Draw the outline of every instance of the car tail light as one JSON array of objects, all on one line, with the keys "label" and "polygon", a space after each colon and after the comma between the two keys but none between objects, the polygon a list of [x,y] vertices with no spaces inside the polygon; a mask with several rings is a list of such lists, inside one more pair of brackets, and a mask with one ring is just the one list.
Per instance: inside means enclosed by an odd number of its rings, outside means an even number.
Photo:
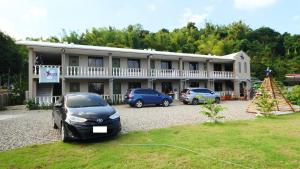
[{"label": "car tail light", "polygon": [[134,97],[134,95],[133,94],[129,94],[128,97],[129,99]]}]

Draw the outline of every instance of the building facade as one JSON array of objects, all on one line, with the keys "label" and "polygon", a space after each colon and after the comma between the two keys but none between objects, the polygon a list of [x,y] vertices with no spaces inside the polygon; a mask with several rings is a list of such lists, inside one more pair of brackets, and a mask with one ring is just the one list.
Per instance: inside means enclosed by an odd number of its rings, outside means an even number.
[{"label": "building facade", "polygon": [[[250,82],[250,57],[243,51],[223,56],[219,56],[192,54],[146,50],[142,50],[117,48],[56,43],[29,41],[20,41],[16,44],[27,46],[28,50],[29,76],[29,83],[28,98],[41,102],[53,103],[60,95],[70,92],[93,92],[97,93],[113,100],[122,100],[124,95],[129,88],[153,88],[160,92],[174,95],[175,99],[178,99],[181,90],[188,87],[205,87],[220,93],[222,95],[231,95],[238,98],[249,96]],[[58,70],[59,74],[58,81],[54,82],[42,82],[40,73],[44,68],[54,68]]]}]

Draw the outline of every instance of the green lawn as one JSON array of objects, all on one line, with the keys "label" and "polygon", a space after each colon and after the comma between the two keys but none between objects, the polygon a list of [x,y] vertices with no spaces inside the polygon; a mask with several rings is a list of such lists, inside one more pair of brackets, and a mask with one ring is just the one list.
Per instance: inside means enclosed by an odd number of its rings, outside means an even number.
[{"label": "green lawn", "polygon": [[[36,145],[0,153],[0,168],[56,168],[60,169],[65,168],[123,168],[137,169],[146,168],[234,168],[300,168],[300,113],[296,114],[288,115],[272,118],[261,118],[250,121],[242,121],[228,122],[224,124],[211,125],[207,124],[200,124],[180,126],[162,129],[157,129],[145,132],[133,132],[120,136],[113,140],[95,143],[66,143],[58,142],[50,144],[40,145]],[[127,146],[121,144],[168,144],[183,147],[192,150],[193,152],[172,147],[162,146]]]}]

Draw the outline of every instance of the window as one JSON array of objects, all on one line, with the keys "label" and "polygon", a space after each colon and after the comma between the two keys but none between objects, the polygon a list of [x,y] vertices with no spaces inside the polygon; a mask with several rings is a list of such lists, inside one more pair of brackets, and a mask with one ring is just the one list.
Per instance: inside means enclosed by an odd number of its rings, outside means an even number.
[{"label": "window", "polygon": [[88,66],[91,67],[103,67],[103,58],[101,57],[89,57],[88,60]]},{"label": "window", "polygon": [[150,65],[151,69],[155,69],[155,60],[151,60],[150,63]]},{"label": "window", "polygon": [[220,64],[214,64],[214,71],[222,71],[222,65]]},{"label": "window", "polygon": [[161,61],[161,69],[172,69],[172,62],[170,61]]},{"label": "window", "polygon": [[247,64],[248,63],[244,62],[244,73],[247,73]]},{"label": "window", "polygon": [[199,64],[196,62],[190,62],[189,65],[189,70],[199,70]]},{"label": "window", "polygon": [[70,92],[80,92],[80,83],[76,82],[71,82],[70,85]]},{"label": "window", "polygon": [[113,58],[112,61],[112,67],[115,68],[120,68],[120,58]]},{"label": "window", "polygon": [[90,83],[88,83],[88,92],[96,93],[100,95],[103,95],[104,93],[104,83],[92,82]]},{"label": "window", "polygon": [[222,83],[220,82],[215,82],[214,85],[214,90],[217,91],[222,91]]},{"label": "window", "polygon": [[77,56],[69,56],[69,66],[79,66],[79,57]]},{"label": "window", "polygon": [[136,59],[128,59],[128,68],[140,68],[140,60]]},{"label": "window", "polygon": [[141,88],[141,83],[139,82],[129,82],[128,85],[128,89],[137,88]]},{"label": "window", "polygon": [[241,73],[241,62],[238,63],[239,69],[239,73]]},{"label": "window", "polygon": [[211,91],[207,89],[193,89],[192,91],[196,93],[211,93]]},{"label": "window", "polygon": [[231,64],[225,64],[224,67],[225,67],[225,71],[233,71],[233,65]]}]

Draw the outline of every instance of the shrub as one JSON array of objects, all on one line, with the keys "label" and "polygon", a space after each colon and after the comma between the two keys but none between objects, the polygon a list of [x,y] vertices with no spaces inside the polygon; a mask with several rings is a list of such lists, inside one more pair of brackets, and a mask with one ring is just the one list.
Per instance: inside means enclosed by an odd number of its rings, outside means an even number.
[{"label": "shrub", "polygon": [[299,105],[300,107],[300,85],[297,85],[293,87],[291,91],[287,92],[287,98],[292,104]]},{"label": "shrub", "polygon": [[271,99],[269,93],[267,93],[263,87],[260,90],[260,96],[256,99],[255,103],[257,106],[257,110],[261,112],[262,114],[262,115],[266,116],[270,116],[272,115],[271,111],[272,112],[277,101],[276,99]]},{"label": "shrub", "polygon": [[29,110],[35,110],[39,109],[39,107],[38,103],[35,103],[35,101],[30,99],[25,102],[26,104],[26,108]]},{"label": "shrub", "polygon": [[220,105],[216,104],[214,99],[207,99],[205,100],[203,105],[200,105],[201,108],[200,113],[205,115],[211,119],[211,122],[216,123],[220,121],[218,120],[224,118],[224,116],[218,114],[225,109],[225,108]]}]

